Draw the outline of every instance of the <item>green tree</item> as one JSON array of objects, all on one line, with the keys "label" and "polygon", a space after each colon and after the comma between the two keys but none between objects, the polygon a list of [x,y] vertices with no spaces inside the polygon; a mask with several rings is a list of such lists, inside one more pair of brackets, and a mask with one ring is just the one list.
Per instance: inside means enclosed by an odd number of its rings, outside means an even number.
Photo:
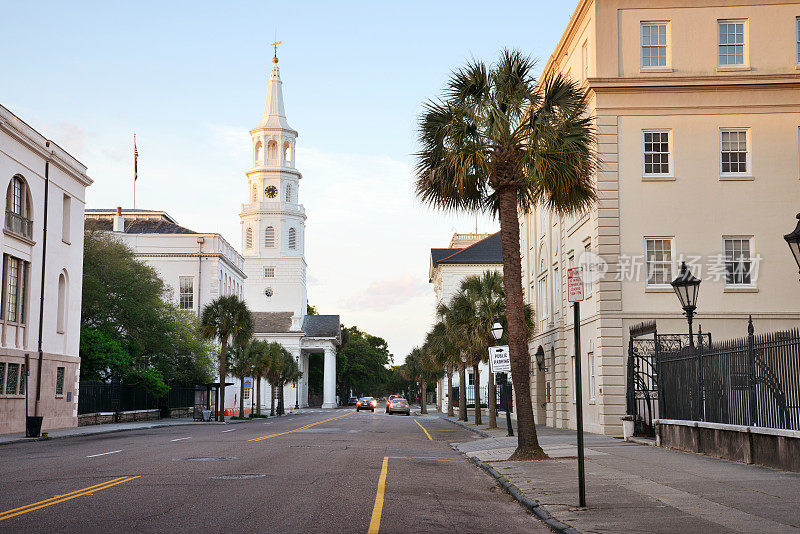
[{"label": "green tree", "polygon": [[243,345],[233,344],[229,349],[230,359],[231,363],[230,370],[231,374],[240,379],[239,410],[239,418],[244,417],[245,378],[253,376],[254,374],[256,363],[255,357],[256,353],[250,350],[250,345],[255,341],[250,341]]},{"label": "green tree", "polygon": [[227,375],[227,354],[229,339],[241,346],[249,341],[253,333],[254,328],[252,316],[244,301],[240,300],[235,294],[216,298],[203,309],[201,317],[201,332],[204,338],[217,340],[220,344],[219,359],[219,405],[217,409],[220,415],[220,419],[224,422],[224,404],[225,382]]},{"label": "green tree", "polygon": [[368,334],[353,326],[342,329],[343,341],[337,352],[337,390],[341,398],[348,396],[351,389],[357,396],[366,395],[378,396],[385,393],[388,386],[389,372],[388,367],[393,359],[389,351],[387,342],[382,338]]},{"label": "green tree", "polygon": [[528,213],[536,203],[558,213],[577,213],[588,207],[597,198],[592,180],[597,164],[594,148],[595,136],[586,93],[578,84],[559,75],[546,78],[537,84],[533,74],[534,61],[517,51],[504,50],[496,64],[489,67],[476,59],[451,74],[441,100],[427,102],[419,123],[420,150],[417,155],[416,190],[421,201],[445,210],[488,211],[498,215],[500,221],[509,342],[518,420],[518,446],[511,459],[533,459],[547,457],[538,443],[530,393],[530,360],[526,343],[520,254],[519,213]]},{"label": "green tree", "polygon": [[132,363],[132,358],[120,340],[107,331],[81,325],[80,348],[80,354],[81,358],[80,369],[82,380],[101,381],[108,381],[114,376],[128,376]]},{"label": "green tree", "polygon": [[445,324],[442,320],[438,320],[426,335],[425,344],[426,349],[438,366],[447,376],[448,416],[452,417],[454,414],[452,398],[452,375],[456,367],[457,362],[460,362],[458,350],[451,341]]}]

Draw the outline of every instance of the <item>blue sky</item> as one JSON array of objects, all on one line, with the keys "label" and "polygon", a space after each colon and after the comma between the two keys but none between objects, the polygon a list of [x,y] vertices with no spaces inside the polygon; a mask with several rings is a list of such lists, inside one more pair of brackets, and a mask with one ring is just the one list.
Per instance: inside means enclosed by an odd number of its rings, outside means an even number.
[{"label": "blue sky", "polygon": [[[339,313],[344,321],[387,339],[397,362],[422,338],[433,317],[433,288],[427,283],[429,248],[446,246],[453,231],[474,231],[475,217],[441,214],[418,204],[412,194],[415,124],[423,101],[438,94],[449,73],[473,56],[491,62],[503,47],[516,47],[539,59],[543,67],[564,29],[577,2],[559,2],[189,2],[17,2],[4,5],[0,102],[86,164],[95,183],[87,193],[87,207],[131,206],[132,136],[135,131],[140,155],[136,207],[166,210],[183,225],[201,232],[220,232],[238,249],[240,242],[238,211],[247,194],[245,172],[250,162],[249,133],[262,114],[275,30],[284,44],[278,49],[288,121],[299,133],[296,164],[303,174],[300,197],[308,212],[306,250],[309,267],[309,301],[323,313]],[[480,217],[479,231],[495,231],[498,223]]]}]

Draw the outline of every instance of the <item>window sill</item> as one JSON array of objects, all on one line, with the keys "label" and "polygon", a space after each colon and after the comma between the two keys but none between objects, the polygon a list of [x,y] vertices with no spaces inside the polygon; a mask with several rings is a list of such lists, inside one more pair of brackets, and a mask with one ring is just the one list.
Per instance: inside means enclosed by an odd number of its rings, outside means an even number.
[{"label": "window sill", "polygon": [[758,287],[754,286],[747,286],[741,285],[743,286],[725,286],[723,290],[724,293],[758,293],[759,291]]},{"label": "window sill", "polygon": [[663,182],[676,181],[675,177],[671,175],[642,175],[642,182]]},{"label": "window sill", "polygon": [[645,74],[650,73],[672,73],[674,68],[668,67],[639,67],[639,73]]},{"label": "window sill", "polygon": [[71,245],[71,242],[68,240],[62,239],[62,242],[67,245]]},{"label": "window sill", "polygon": [[749,71],[752,69],[747,65],[742,65],[738,66],[718,66],[716,70],[719,72],[734,72]]},{"label": "window sill", "polygon": [[25,398],[25,394],[23,393],[21,394],[4,394],[0,395],[0,399],[15,400],[24,400]]},{"label": "window sill", "polygon": [[674,289],[670,286],[650,286],[645,288],[645,293],[673,293]]},{"label": "window sill", "polygon": [[22,235],[4,228],[3,233],[7,236],[12,237],[28,245],[33,246],[36,244],[33,240],[26,237]]},{"label": "window sill", "polygon": [[745,175],[721,175],[719,179],[721,181],[754,181],[754,177],[749,174]]},{"label": "window sill", "polygon": [[596,403],[596,399],[594,398],[590,398],[588,401],[588,405],[595,405]]}]

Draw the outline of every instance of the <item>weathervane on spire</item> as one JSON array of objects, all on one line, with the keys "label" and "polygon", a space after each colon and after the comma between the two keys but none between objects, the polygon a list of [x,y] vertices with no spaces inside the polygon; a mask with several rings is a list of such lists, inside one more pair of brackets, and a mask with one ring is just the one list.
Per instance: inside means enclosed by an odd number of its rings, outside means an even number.
[{"label": "weathervane on spire", "polygon": [[276,41],[270,44],[274,47],[274,52],[273,63],[278,63],[277,52],[277,47],[282,44],[282,41],[277,41],[277,38]]}]

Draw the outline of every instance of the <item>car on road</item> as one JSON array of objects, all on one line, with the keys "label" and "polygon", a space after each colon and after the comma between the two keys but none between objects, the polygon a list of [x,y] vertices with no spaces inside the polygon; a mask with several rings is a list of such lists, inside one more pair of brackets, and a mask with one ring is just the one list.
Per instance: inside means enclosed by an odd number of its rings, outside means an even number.
[{"label": "car on road", "polygon": [[358,400],[358,398],[354,396],[350,396],[348,402],[347,406],[355,406]]},{"label": "car on road", "polygon": [[370,397],[363,397],[358,399],[356,403],[356,408],[359,413],[362,409],[374,412],[376,405],[377,407],[377,402],[374,398]]},{"label": "car on road", "polygon": [[395,395],[391,397],[387,402],[386,413],[390,414],[399,413],[403,413],[407,416],[411,415],[410,414],[410,406],[407,400],[402,396]]}]

